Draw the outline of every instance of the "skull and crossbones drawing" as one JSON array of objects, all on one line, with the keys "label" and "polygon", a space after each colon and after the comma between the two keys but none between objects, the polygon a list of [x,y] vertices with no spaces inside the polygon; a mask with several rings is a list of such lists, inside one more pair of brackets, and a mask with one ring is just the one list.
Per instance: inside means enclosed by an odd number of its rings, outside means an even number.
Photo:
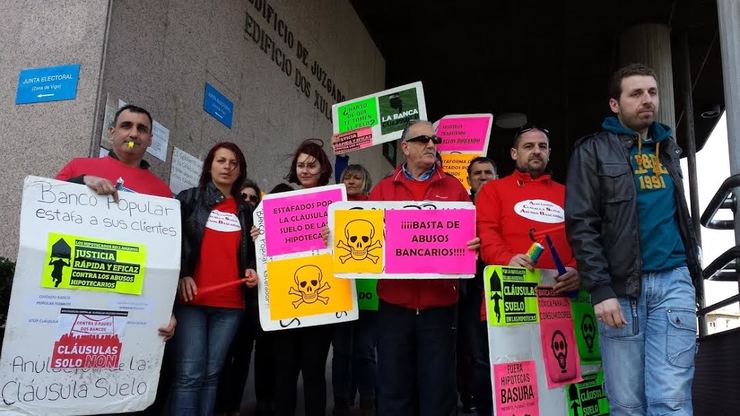
[{"label": "skull and crossbones drawing", "polygon": [[381,241],[377,240],[373,243],[372,240],[375,235],[375,228],[371,222],[363,219],[356,219],[347,223],[344,230],[345,237],[347,242],[340,240],[336,247],[349,252],[339,257],[341,263],[343,264],[350,259],[361,261],[367,259],[376,264],[380,257],[369,253],[382,247]]},{"label": "skull and crossbones drawing", "polygon": [[566,339],[564,335],[560,330],[556,330],[552,337],[551,344],[551,348],[560,368],[562,373],[565,373],[567,370],[567,361],[568,347]]},{"label": "skull and crossbones drawing", "polygon": [[321,270],[318,266],[312,265],[305,265],[298,268],[294,274],[294,282],[298,288],[290,287],[289,294],[299,296],[299,298],[291,303],[296,310],[302,303],[311,304],[317,301],[321,302],[325,305],[328,304],[329,298],[320,294],[331,288],[328,282],[323,281],[323,275]]}]

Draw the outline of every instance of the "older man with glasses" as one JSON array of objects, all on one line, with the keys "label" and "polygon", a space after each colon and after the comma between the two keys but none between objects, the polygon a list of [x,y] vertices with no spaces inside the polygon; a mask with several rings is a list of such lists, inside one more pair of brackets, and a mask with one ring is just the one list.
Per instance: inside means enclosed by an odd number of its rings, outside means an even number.
[{"label": "older man with glasses", "polygon": [[[380,280],[377,289],[380,300],[378,316],[379,328],[378,359],[379,384],[378,389],[378,415],[411,415],[418,414],[428,416],[455,414],[457,405],[455,371],[456,310],[458,298],[458,281],[442,279],[417,279],[413,280]],[[470,201],[469,196],[459,181],[444,172],[442,167],[437,165],[436,147],[441,141],[428,121],[414,120],[404,129],[401,140],[401,149],[407,161],[379,183],[370,194],[370,200],[385,201]],[[468,241],[467,248],[475,250],[479,245],[479,238]]]},{"label": "older man with glasses", "polygon": [[[557,293],[578,289],[580,282],[575,266],[575,260],[565,234],[564,223],[565,187],[551,179],[547,169],[551,149],[549,145],[549,133],[547,129],[526,124],[515,133],[510,155],[515,163],[515,170],[511,175],[490,182],[481,188],[476,198],[478,232],[481,239],[481,257],[487,265],[506,265],[531,269],[535,268],[535,261],[525,253],[531,245],[530,230],[541,231],[547,230],[560,257],[566,267],[567,272],[559,277],[554,287]],[[478,355],[475,362],[479,374],[490,375],[490,367],[486,356]],[[479,415],[492,415],[490,395],[478,403]],[[541,268],[556,269],[552,256],[544,254],[536,265]],[[487,383],[487,392],[491,392],[490,377],[479,377],[479,383]],[[485,304],[481,308],[481,314],[485,317]]]}]

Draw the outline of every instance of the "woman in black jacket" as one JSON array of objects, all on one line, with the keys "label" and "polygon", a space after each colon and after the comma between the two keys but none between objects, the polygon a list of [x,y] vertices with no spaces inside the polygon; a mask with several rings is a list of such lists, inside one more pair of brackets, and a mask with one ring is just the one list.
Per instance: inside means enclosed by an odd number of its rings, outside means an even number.
[{"label": "woman in black jacket", "polygon": [[181,271],[175,315],[179,321],[174,340],[175,379],[170,400],[172,415],[212,415],[215,402],[219,374],[229,347],[245,309],[245,299],[241,283],[242,279],[248,288],[257,284],[253,243],[248,233],[252,225],[252,208],[240,196],[240,186],[246,176],[246,161],[240,149],[234,143],[224,142],[215,145],[206,157],[198,187],[183,191],[176,197],[181,203],[182,225],[183,230]]}]

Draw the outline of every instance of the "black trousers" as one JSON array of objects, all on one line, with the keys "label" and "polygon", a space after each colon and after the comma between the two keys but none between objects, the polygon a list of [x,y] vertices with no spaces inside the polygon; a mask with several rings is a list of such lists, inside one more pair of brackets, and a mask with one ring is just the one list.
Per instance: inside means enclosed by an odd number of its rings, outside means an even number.
[{"label": "black trousers", "polygon": [[275,394],[276,416],[293,416],[295,412],[298,374],[302,373],[305,409],[305,416],[325,416],[326,410],[326,362],[334,328],[333,324],[313,327],[292,329],[275,332],[273,340],[276,359],[276,383]]},{"label": "black trousers", "polygon": [[457,314],[456,305],[419,311],[390,304],[381,301],[379,311],[378,376],[378,416],[418,415],[423,416],[447,416],[456,414],[457,408],[456,369],[456,328]]}]

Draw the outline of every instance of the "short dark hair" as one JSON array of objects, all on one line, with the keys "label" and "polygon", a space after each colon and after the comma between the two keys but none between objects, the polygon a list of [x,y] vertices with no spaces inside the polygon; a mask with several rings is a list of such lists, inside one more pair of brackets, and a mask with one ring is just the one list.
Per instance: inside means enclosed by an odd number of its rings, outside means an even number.
[{"label": "short dark hair", "polygon": [[621,94],[621,83],[623,79],[632,76],[651,76],[657,81],[657,73],[650,67],[641,63],[632,63],[622,67],[613,73],[610,81],[608,93],[610,99],[612,98],[618,101]]},{"label": "short dark hair", "polygon": [[111,127],[115,127],[117,123],[119,117],[122,112],[127,110],[133,113],[141,113],[145,114],[148,118],[150,123],[150,129],[153,129],[153,121],[152,117],[149,112],[145,109],[134,105],[129,104],[120,108],[115,114]]},{"label": "short dark hair", "polygon": [[247,175],[247,166],[245,158],[240,148],[235,144],[231,142],[220,142],[213,146],[208,153],[204,161],[201,176],[199,182],[199,186],[201,189],[205,188],[208,183],[212,181],[212,177],[210,172],[216,151],[222,148],[232,151],[236,155],[240,170],[239,175],[231,188],[231,195],[238,200],[241,200],[240,195],[241,185],[244,181]]},{"label": "short dark hair", "polygon": [[300,184],[296,169],[298,157],[302,154],[306,154],[315,158],[320,165],[320,175],[318,183],[318,186],[327,185],[332,173],[332,167],[327,155],[322,148],[324,143],[321,139],[311,138],[303,141],[299,146],[294,153],[289,173],[284,178],[291,183]]},{"label": "short dark hair", "polygon": [[513,139],[512,144],[512,148],[516,149],[521,135],[530,131],[539,131],[543,133],[547,138],[549,144],[550,138],[550,131],[546,128],[537,126],[533,124],[527,123],[516,130]]},{"label": "short dark hair", "polygon": [[285,183],[279,183],[279,184],[272,188],[268,193],[270,194],[286,192],[293,191],[294,189],[289,185]]},{"label": "short dark hair", "polygon": [[497,167],[494,161],[487,157],[483,156],[479,156],[471,160],[467,168],[467,172],[468,176],[470,176],[472,169],[473,165],[477,163],[488,163],[492,165],[494,171],[494,175],[497,171]]},{"label": "short dark hair", "polygon": [[248,178],[245,178],[241,186],[240,187],[240,191],[245,189],[248,188],[252,188],[255,192],[257,196],[257,199],[256,204],[260,203],[262,197],[262,193],[260,188],[255,181],[252,180]]}]

